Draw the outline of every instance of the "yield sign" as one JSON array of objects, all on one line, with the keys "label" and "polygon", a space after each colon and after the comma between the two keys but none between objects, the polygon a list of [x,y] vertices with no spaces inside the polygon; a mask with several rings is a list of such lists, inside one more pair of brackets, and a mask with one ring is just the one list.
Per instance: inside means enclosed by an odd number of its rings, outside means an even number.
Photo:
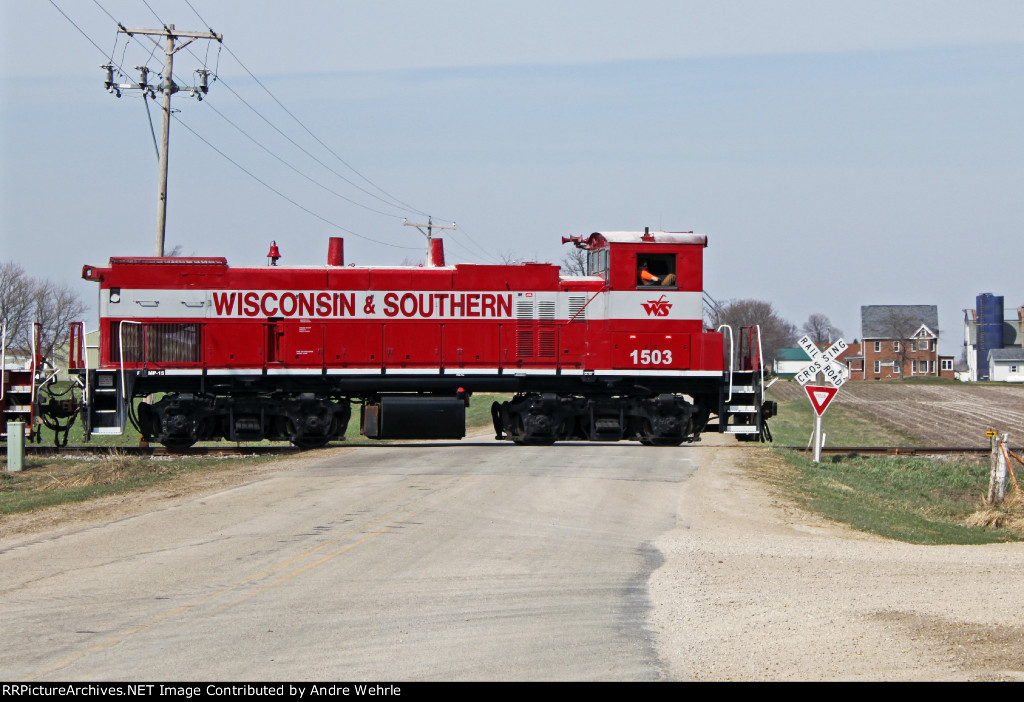
[{"label": "yield sign", "polygon": [[838,387],[805,385],[805,389],[809,397],[814,410],[819,417],[822,416],[832,400],[838,392]]}]

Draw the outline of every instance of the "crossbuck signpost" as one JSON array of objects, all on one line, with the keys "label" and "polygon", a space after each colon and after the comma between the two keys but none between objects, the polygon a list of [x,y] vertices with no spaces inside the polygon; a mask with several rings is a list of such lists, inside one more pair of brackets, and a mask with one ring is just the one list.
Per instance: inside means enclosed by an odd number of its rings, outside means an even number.
[{"label": "crossbuck signpost", "polygon": [[[814,461],[819,464],[822,445],[822,415],[847,379],[848,371],[846,367],[835,360],[849,346],[841,338],[824,351],[819,349],[806,334],[798,343],[811,359],[809,364],[795,375],[795,379],[804,386],[816,415],[813,440],[814,444]],[[816,379],[819,373],[833,386],[808,385],[809,382]]]}]

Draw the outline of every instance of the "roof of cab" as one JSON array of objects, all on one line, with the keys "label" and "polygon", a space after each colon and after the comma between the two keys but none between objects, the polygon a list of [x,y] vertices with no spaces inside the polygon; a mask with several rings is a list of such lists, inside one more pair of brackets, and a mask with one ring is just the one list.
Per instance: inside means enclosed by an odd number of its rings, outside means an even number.
[{"label": "roof of cab", "polygon": [[589,240],[592,245],[602,240],[607,243],[642,244],[683,244],[707,246],[707,235],[692,232],[638,231],[609,231],[607,232],[595,232],[590,235]]}]

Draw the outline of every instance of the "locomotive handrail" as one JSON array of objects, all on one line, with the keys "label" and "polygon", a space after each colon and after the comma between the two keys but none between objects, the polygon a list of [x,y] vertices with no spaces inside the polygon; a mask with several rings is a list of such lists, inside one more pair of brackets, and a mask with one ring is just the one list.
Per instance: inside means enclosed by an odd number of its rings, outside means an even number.
[{"label": "locomotive handrail", "polygon": [[730,325],[723,324],[718,327],[717,331],[720,333],[723,329],[727,329],[729,333],[729,366],[728,370],[729,384],[729,388],[728,395],[725,402],[730,402],[732,398],[733,388],[733,380],[734,346],[733,330]]},{"label": "locomotive handrail", "polygon": [[761,341],[761,329],[760,325],[756,325],[757,335],[757,343],[759,363],[761,391],[760,395],[762,402],[764,399],[764,394],[765,390],[764,383],[764,372],[763,347]]},{"label": "locomotive handrail", "polygon": [[33,332],[31,335],[31,378],[30,403],[34,406],[36,398],[36,388],[37,358],[39,337],[41,333],[41,325],[38,321],[33,324]]},{"label": "locomotive handrail", "polygon": [[82,347],[84,343],[84,322],[78,321],[70,323],[69,328],[68,359],[68,371],[82,368]]},{"label": "locomotive handrail", "polygon": [[[121,394],[124,401],[128,399],[125,393],[125,373],[123,353],[124,344],[123,341],[123,324],[136,324],[143,327],[142,322],[127,320],[120,320],[118,330],[119,340],[120,371],[121,379]],[[142,335],[143,347],[143,351],[142,355],[144,360],[146,355],[145,350],[145,334]]]},{"label": "locomotive handrail", "polygon": [[90,400],[91,400],[89,376],[89,364],[88,355],[89,347],[87,341],[87,334],[84,321],[78,323],[80,326],[80,339],[82,350],[80,359],[83,363],[85,371],[85,381],[83,387],[83,403],[86,407],[91,408]]},{"label": "locomotive handrail", "polygon": [[567,324],[572,323],[586,308],[595,298],[603,292],[603,290],[598,290],[600,291],[595,292],[593,296],[565,323]]}]

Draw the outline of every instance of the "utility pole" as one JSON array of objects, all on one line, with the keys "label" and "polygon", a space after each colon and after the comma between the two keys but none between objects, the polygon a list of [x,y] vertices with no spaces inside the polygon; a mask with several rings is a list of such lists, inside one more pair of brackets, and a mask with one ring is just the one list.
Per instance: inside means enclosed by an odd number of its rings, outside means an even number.
[{"label": "utility pole", "polygon": [[[106,89],[120,97],[120,89],[142,89],[144,101],[147,95],[154,97],[154,89],[159,89],[163,94],[163,117],[161,145],[159,149],[159,187],[155,253],[158,257],[163,256],[166,224],[167,183],[171,101],[171,96],[182,89],[173,82],[173,55],[197,39],[222,41],[222,35],[211,32],[177,32],[172,24],[160,29],[126,28],[119,24],[118,33],[145,36],[159,48],[160,44],[154,37],[165,36],[165,55],[164,80],[157,86],[152,86],[147,83],[148,68],[137,67],[141,72],[140,84],[114,84],[113,79],[113,66],[108,63],[101,67],[107,70]],[[199,101],[208,90],[207,79],[210,71],[199,69],[200,85],[190,91]],[[183,43],[175,45],[180,39],[188,39]]]},{"label": "utility pole", "polygon": [[[432,229],[446,230],[445,229],[453,230],[457,228],[454,223],[451,225],[432,225],[432,217],[428,217],[428,223],[411,223],[403,220],[403,226],[415,226],[426,238],[426,265],[429,267],[433,265],[433,254],[431,245],[432,237]],[[426,226],[426,232],[421,228]]]}]

